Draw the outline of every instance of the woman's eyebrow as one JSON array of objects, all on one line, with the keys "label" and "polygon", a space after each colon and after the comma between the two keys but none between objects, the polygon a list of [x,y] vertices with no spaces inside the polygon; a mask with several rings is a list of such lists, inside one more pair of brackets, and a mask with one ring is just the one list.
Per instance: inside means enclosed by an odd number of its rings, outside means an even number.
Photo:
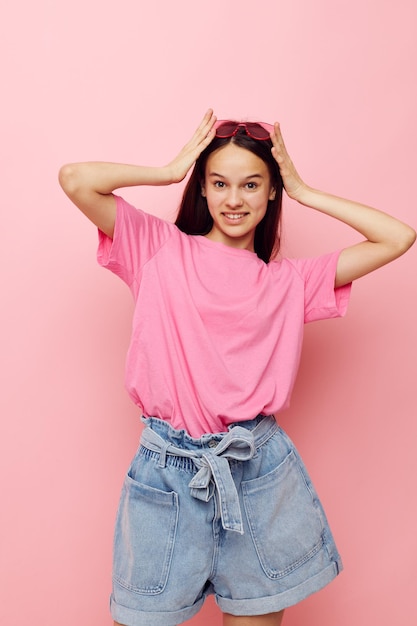
[{"label": "woman's eyebrow", "polygon": [[[258,173],[254,173],[256,174],[249,175],[244,178],[244,180],[246,180],[256,178],[262,179],[264,177],[260,174]],[[213,172],[209,172],[208,176],[212,177],[225,178],[227,178],[225,176],[219,173]]]}]

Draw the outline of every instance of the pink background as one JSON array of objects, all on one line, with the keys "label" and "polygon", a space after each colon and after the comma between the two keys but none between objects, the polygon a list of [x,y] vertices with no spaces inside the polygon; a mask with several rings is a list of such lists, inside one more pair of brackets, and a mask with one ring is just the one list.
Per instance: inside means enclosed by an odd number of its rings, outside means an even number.
[{"label": "pink background", "polygon": [[[140,428],[137,412],[123,389],[123,371],[133,305],[127,287],[95,264],[96,231],[71,205],[57,185],[57,170],[64,161],[97,159],[154,164],[165,164],[188,138],[209,106],[221,117],[257,118],[266,121],[280,120],[290,153],[307,183],[381,208],[416,226],[414,186],[416,177],[416,6],[414,0],[307,0],[209,1],[74,0],[69,4],[46,0],[14,2],[1,17],[2,103],[0,151],[3,205],[1,339],[2,371],[0,452],[2,505],[0,542],[1,588],[0,623],[20,626],[110,625],[109,600],[113,520],[124,472],[135,449]],[[280,421],[297,442],[323,500],[345,562],[345,572],[332,585],[286,613],[285,625],[360,626],[416,623],[417,557],[416,480],[416,247],[403,258],[357,283],[346,319],[307,326],[304,354],[291,408]],[[285,253],[308,256],[352,243],[359,238],[345,227],[288,201],[285,205]],[[151,212],[172,218],[179,196],[179,188],[128,190],[126,197]],[[222,622],[211,600],[192,622],[195,626]]]}]

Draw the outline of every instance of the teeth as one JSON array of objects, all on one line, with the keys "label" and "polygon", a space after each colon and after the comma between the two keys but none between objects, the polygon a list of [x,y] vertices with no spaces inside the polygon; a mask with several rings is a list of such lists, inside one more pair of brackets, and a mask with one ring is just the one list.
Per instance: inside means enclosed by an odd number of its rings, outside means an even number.
[{"label": "teeth", "polygon": [[226,217],[230,219],[234,219],[237,220],[242,218],[246,214],[225,214]]}]

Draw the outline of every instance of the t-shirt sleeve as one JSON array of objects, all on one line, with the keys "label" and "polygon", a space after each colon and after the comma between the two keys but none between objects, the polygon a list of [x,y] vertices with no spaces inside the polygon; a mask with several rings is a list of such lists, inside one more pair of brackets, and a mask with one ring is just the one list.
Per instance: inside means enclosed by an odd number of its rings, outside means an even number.
[{"label": "t-shirt sleeve", "polygon": [[296,259],[290,261],[296,269],[304,281],[304,305],[305,309],[304,318],[305,323],[320,320],[344,316],[346,312],[351,292],[351,283],[336,288],[334,287],[337,265],[340,251],[313,258],[303,259]]},{"label": "t-shirt sleeve", "polygon": [[114,234],[112,239],[99,230],[99,242],[97,254],[98,264],[110,270],[117,275],[134,290],[134,286],[138,274],[146,263],[151,259],[170,237],[176,227],[172,224],[135,208],[119,196],[116,196],[116,217]]}]

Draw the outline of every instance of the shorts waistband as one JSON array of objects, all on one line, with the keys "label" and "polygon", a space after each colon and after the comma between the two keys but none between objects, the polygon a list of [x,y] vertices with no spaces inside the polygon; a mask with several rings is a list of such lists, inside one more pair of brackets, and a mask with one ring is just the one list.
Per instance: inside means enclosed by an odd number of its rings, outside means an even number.
[{"label": "shorts waistband", "polygon": [[[161,428],[160,420],[153,418],[143,418],[147,426],[141,435],[141,444],[149,450],[159,453],[159,466],[165,467],[166,456],[170,455],[192,459],[198,470],[189,484],[191,495],[196,498],[208,502],[212,496],[217,497],[223,529],[243,533],[243,524],[237,491],[231,474],[229,460],[245,461],[254,457],[257,448],[261,447],[277,430],[278,426],[273,416],[259,416],[247,428],[244,421],[231,425],[228,432],[205,435],[198,440],[185,435],[191,441],[195,442],[195,449],[180,448],[172,443],[172,437],[164,437],[156,431],[184,435],[184,431],[176,431],[168,424]],[[205,446],[201,445],[204,440]]]}]

